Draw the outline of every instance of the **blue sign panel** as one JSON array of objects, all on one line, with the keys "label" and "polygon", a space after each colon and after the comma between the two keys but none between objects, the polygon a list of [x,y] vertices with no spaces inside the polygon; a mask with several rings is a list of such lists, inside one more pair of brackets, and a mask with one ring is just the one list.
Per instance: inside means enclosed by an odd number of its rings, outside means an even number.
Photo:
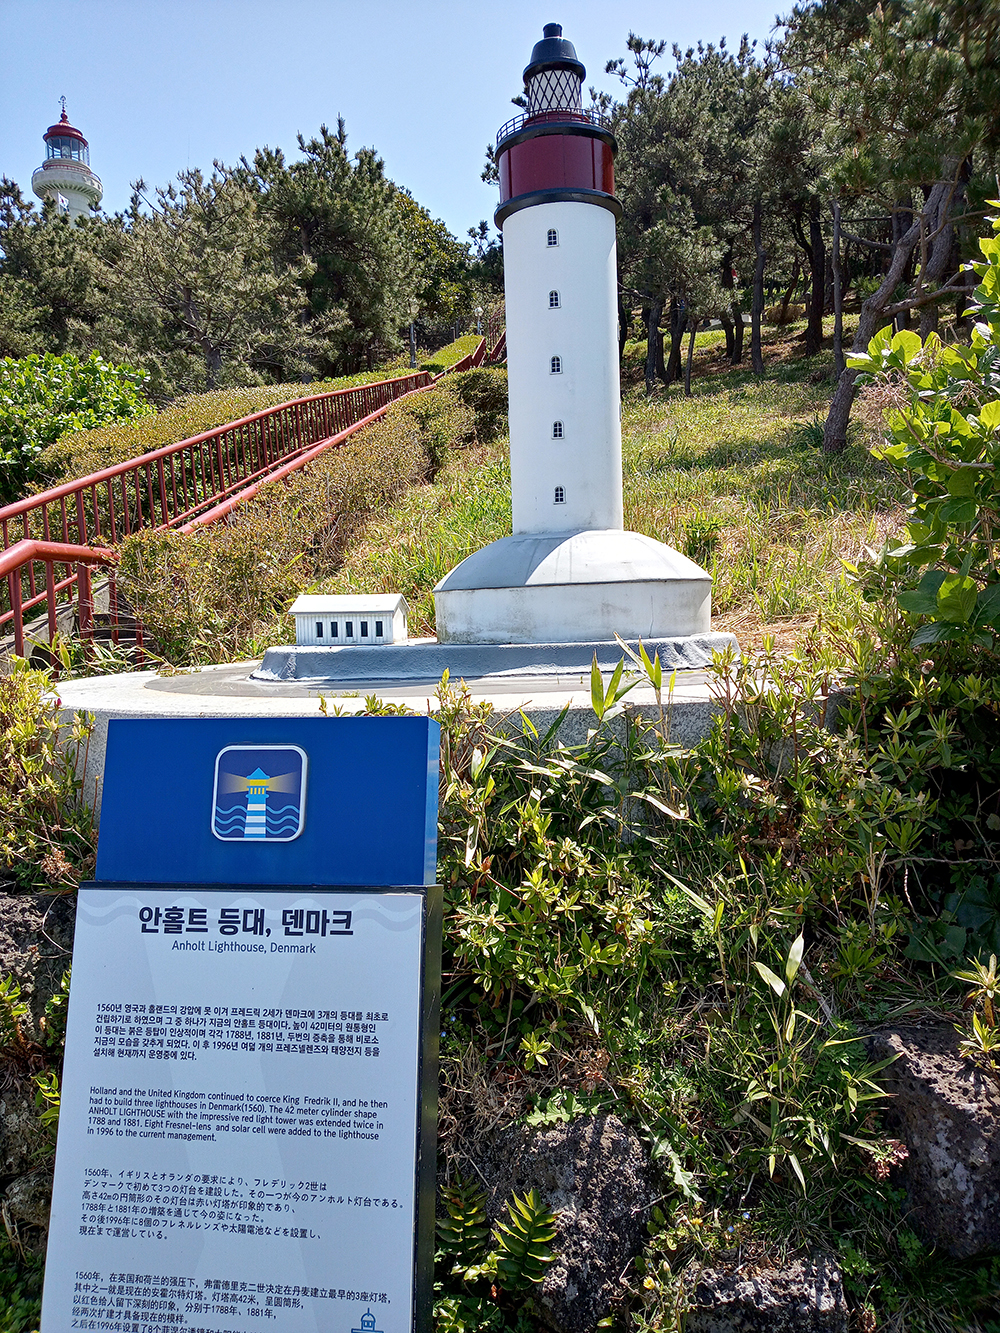
[{"label": "blue sign panel", "polygon": [[140,883],[368,886],[433,884],[436,866],[439,724],[423,717],[285,718],[113,719],[109,724],[96,879]]}]

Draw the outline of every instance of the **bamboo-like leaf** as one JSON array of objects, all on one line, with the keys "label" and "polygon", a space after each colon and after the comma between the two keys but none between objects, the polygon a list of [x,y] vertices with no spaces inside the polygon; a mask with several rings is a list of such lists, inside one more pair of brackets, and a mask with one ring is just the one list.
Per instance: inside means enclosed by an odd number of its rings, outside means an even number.
[{"label": "bamboo-like leaf", "polygon": [[761,976],[775,992],[780,997],[784,995],[786,988],[785,983],[769,968],[764,964],[755,960],[754,965]]},{"label": "bamboo-like leaf", "polygon": [[801,931],[790,947],[785,966],[785,974],[787,982],[791,985],[801,965],[804,951],[804,936]]}]

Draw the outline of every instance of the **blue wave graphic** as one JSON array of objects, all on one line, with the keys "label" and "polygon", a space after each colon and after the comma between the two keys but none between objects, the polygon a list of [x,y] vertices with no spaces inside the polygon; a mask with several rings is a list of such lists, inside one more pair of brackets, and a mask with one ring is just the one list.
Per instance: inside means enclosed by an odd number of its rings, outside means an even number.
[{"label": "blue wave graphic", "polygon": [[[266,808],[266,834],[270,837],[284,837],[297,831],[300,820],[300,808],[292,803],[275,809]],[[216,832],[226,837],[242,834],[245,829],[246,809],[241,806],[223,808],[217,804],[215,809],[214,824]]]}]

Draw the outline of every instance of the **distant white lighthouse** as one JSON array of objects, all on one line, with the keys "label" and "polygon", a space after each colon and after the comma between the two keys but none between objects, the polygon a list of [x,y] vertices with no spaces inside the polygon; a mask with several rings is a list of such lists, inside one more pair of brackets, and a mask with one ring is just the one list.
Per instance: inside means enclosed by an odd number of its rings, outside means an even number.
[{"label": "distant white lighthouse", "polygon": [[46,145],[46,158],[43,164],[33,172],[32,189],[41,200],[54,202],[59,210],[72,221],[81,216],[89,216],[92,205],[99,205],[103,196],[102,180],[90,170],[89,144],[79,129],[69,123],[63,97],[60,121],[48,128],[43,138]]},{"label": "distant white lighthouse", "polygon": [[711,579],[698,565],[654,539],[623,530],[619,367],[618,363],[616,221],[622,210],[614,195],[615,137],[581,102],[585,68],[558,24],[547,24],[523,74],[529,111],[504,125],[496,138],[501,200],[494,219],[503,232],[506,308],[513,533],[462,561],[435,589],[437,634],[440,642],[542,644],[609,641],[616,635],[647,640],[703,635],[710,631]]}]

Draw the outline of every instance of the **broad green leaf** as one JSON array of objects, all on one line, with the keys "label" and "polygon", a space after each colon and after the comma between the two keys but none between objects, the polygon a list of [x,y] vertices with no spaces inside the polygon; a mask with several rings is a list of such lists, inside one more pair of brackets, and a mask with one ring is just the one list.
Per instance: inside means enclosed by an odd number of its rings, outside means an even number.
[{"label": "broad green leaf", "polygon": [[962,632],[958,625],[945,621],[938,621],[925,624],[918,629],[910,641],[911,647],[916,648],[930,645],[936,643],[959,638]]},{"label": "broad green leaf", "polygon": [[915,332],[908,330],[901,330],[892,337],[891,344],[892,351],[898,353],[904,363],[909,362],[922,351],[923,345],[919,335]]},{"label": "broad green leaf", "polygon": [[974,619],[977,624],[984,623],[996,623],[1000,618],[1000,584],[991,584],[981,591],[978,597]]},{"label": "broad green leaf", "polygon": [[1000,425],[1000,400],[995,400],[984,405],[980,411],[979,418],[981,425],[988,430],[996,430]]},{"label": "broad green leaf", "polygon": [[958,468],[951,473],[947,483],[949,492],[952,496],[961,497],[974,497],[978,475],[973,468]]},{"label": "broad green leaf", "polygon": [[959,497],[951,499],[942,504],[938,512],[942,521],[951,524],[963,524],[973,522],[976,517],[977,507],[974,500]]},{"label": "broad green leaf", "polygon": [[937,613],[942,618],[955,624],[963,624],[969,621],[975,608],[978,595],[978,586],[972,578],[952,573],[943,580],[937,594]]}]

